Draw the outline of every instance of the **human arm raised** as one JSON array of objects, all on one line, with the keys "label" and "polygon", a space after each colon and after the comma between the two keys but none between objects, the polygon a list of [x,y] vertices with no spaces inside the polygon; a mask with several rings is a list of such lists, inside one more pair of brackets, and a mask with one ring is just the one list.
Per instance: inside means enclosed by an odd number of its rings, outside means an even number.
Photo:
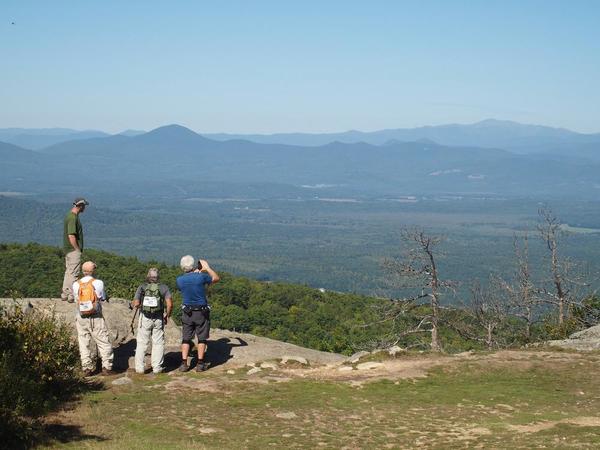
[{"label": "human arm raised", "polygon": [[212,280],[211,284],[217,283],[220,279],[219,275],[211,268],[206,260],[199,259],[201,260],[199,260],[202,265],[202,267],[201,272],[205,272],[209,274],[210,275]]}]

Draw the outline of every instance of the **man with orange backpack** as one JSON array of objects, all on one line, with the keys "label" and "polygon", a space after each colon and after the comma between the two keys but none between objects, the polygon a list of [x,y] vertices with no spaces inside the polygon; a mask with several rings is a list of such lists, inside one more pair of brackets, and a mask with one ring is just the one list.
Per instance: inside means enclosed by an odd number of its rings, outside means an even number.
[{"label": "man with orange backpack", "polygon": [[78,340],[83,372],[85,376],[91,376],[95,369],[91,354],[90,347],[93,344],[97,346],[99,354],[102,360],[102,375],[114,375],[112,368],[113,364],[113,349],[109,339],[108,330],[102,314],[102,307],[101,302],[106,300],[103,282],[93,276],[97,266],[91,261],[87,261],[82,266],[83,277],[73,284],[74,300],[77,308],[76,313],[76,327],[78,335]]}]

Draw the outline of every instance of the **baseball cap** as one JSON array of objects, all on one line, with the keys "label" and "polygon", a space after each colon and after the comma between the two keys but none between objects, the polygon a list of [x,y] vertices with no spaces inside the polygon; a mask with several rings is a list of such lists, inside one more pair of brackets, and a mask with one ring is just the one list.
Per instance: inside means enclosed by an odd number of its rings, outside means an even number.
[{"label": "baseball cap", "polygon": [[73,203],[74,206],[87,205],[85,206],[89,205],[89,203],[86,199],[82,197],[79,197],[75,199]]}]

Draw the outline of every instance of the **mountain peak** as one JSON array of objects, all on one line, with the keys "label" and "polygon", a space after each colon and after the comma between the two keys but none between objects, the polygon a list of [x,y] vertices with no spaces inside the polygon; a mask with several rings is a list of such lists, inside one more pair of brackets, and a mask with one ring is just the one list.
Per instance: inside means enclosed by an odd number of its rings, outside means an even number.
[{"label": "mountain peak", "polygon": [[173,124],[159,127],[143,134],[135,136],[131,139],[135,142],[151,145],[171,145],[171,144],[187,146],[189,145],[193,146],[205,144],[212,141],[181,125]]},{"label": "mountain peak", "polygon": [[502,120],[489,118],[480,121],[473,124],[473,126],[478,127],[497,127],[516,126],[520,126],[524,125],[517,122],[506,120]]},{"label": "mountain peak", "polygon": [[508,120],[490,119],[492,118],[473,123],[470,127],[484,129],[484,128],[493,129],[520,130],[526,133],[535,135],[541,132],[563,135],[566,134],[573,136],[579,134],[564,128],[559,128],[550,126],[534,124],[522,123]]},{"label": "mountain peak", "polygon": [[201,136],[190,129],[180,125],[176,124],[171,124],[156,128],[140,136],[161,136],[171,138],[194,137],[199,137]]}]

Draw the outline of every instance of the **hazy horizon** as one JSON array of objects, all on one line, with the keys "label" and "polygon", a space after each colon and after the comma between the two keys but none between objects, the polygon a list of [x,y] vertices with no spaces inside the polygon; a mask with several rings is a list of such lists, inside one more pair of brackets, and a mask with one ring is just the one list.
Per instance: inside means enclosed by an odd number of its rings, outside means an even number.
[{"label": "hazy horizon", "polygon": [[463,126],[474,125],[487,121],[510,122],[522,125],[533,126],[538,126],[561,129],[583,134],[600,134],[600,127],[596,131],[584,132],[580,132],[573,129],[562,127],[554,127],[540,123],[530,123],[518,122],[507,119],[487,118],[474,122],[449,122],[445,123],[416,125],[415,127],[400,127],[368,129],[357,127],[340,130],[326,130],[314,132],[313,131],[293,130],[281,131],[269,133],[253,132],[252,131],[243,133],[235,130],[211,131],[206,131],[181,124],[172,122],[161,124],[153,128],[143,130],[134,128],[128,128],[116,131],[109,131],[98,127],[94,127],[83,129],[74,128],[67,125],[62,126],[42,127],[12,126],[4,126],[0,123],[0,130],[12,129],[35,130],[70,130],[79,132],[98,131],[113,135],[129,131],[134,131],[144,133],[152,131],[159,128],[175,125],[182,126],[200,135],[204,134],[259,135],[286,134],[336,134],[350,132],[370,133],[379,131],[401,129],[413,129],[442,126],[451,126],[456,125]]},{"label": "hazy horizon", "polygon": [[202,133],[272,134],[285,132],[326,133],[358,129],[365,131],[457,123],[471,123],[490,118],[547,125],[585,133],[597,133],[600,114],[600,53],[599,2],[581,0],[573,2],[507,1],[499,4],[458,1],[397,2],[383,1],[373,5],[360,2],[305,2],[294,4],[271,1],[208,4],[186,1],[173,4],[106,1],[99,3],[5,1],[0,28],[0,53],[5,61],[0,88],[0,122],[5,127],[99,129],[115,134],[129,128],[148,130],[173,122]]}]

